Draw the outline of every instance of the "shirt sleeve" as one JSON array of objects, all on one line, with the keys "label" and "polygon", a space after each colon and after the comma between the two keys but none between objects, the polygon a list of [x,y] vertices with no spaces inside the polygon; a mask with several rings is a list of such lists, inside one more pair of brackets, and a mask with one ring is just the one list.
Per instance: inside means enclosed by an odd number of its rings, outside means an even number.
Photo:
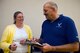
[{"label": "shirt sleeve", "polygon": [[6,43],[8,42],[8,39],[9,35],[8,37],[9,33],[9,27],[6,27],[6,28],[3,33],[1,40],[1,48],[5,50],[9,50],[10,43]]},{"label": "shirt sleeve", "polygon": [[75,24],[73,20],[69,18],[70,19],[67,19],[66,27],[66,31],[67,39],[69,43],[78,42],[79,42],[77,29],[76,28]]}]

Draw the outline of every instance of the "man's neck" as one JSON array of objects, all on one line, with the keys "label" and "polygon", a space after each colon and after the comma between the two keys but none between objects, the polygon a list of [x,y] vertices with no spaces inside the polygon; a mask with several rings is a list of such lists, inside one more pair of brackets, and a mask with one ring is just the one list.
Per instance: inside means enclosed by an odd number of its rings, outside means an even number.
[{"label": "man's neck", "polygon": [[60,17],[59,16],[57,13],[56,17],[51,20],[51,22],[53,22]]}]

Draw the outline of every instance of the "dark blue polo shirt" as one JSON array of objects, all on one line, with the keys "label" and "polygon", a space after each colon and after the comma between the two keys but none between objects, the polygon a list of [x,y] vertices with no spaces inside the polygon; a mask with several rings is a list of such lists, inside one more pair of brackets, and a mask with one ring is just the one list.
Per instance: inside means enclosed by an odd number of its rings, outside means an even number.
[{"label": "dark blue polo shirt", "polygon": [[[52,22],[49,20],[45,20],[42,25],[42,30],[41,37],[39,37],[43,40],[40,42],[44,43],[47,43],[53,46],[65,45],[66,44],[73,43],[79,41],[78,36],[78,35],[74,22],[71,18],[61,15],[60,15],[58,19]],[[50,53],[64,53],[62,52],[47,52]],[[70,53],[68,52],[63,52],[66,53]]]}]

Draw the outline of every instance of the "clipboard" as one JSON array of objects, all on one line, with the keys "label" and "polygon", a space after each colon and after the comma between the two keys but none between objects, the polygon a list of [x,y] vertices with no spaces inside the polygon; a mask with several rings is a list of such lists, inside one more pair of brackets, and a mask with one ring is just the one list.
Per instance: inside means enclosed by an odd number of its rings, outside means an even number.
[{"label": "clipboard", "polygon": [[27,40],[25,44],[34,46],[43,47],[43,45],[37,42],[34,42]]}]

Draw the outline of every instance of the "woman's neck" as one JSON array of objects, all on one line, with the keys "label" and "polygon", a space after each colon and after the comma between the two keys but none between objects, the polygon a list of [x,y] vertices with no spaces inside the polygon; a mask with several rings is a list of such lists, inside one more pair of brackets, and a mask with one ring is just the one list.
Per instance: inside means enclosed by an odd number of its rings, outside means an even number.
[{"label": "woman's neck", "polygon": [[23,26],[23,24],[21,23],[17,23],[15,24],[17,28],[22,28]]}]

